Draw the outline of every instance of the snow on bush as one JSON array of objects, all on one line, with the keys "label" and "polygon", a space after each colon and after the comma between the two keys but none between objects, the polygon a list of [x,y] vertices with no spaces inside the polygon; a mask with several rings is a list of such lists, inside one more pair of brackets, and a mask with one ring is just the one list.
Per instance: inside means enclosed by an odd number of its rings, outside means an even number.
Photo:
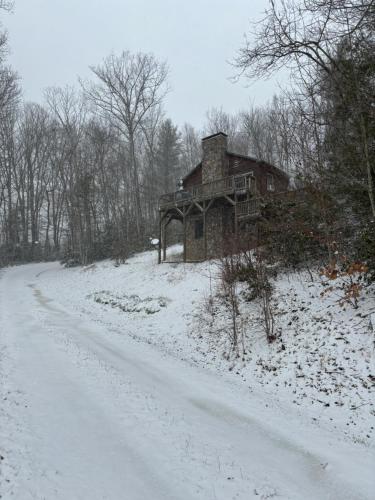
[{"label": "snow on bush", "polygon": [[93,299],[97,303],[110,306],[113,308],[117,308],[126,313],[138,313],[153,314],[158,313],[161,309],[167,307],[168,299],[164,297],[148,297],[142,298],[135,294],[129,295],[120,295],[114,294],[108,291],[101,291],[89,295],[88,297]]}]

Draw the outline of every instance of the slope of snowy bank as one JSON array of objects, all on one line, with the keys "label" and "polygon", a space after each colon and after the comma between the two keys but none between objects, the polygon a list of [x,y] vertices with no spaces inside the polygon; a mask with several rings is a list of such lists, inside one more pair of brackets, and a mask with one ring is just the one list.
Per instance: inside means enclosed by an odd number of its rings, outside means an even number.
[{"label": "slope of snowy bank", "polygon": [[157,265],[155,251],[137,255],[118,268],[108,261],[83,268],[65,269],[57,263],[34,264],[6,270],[0,280],[0,497],[4,499],[93,500],[128,498],[132,500],[183,500],[318,499],[369,500],[374,492],[373,393],[373,332],[368,328],[373,296],[366,296],[357,311],[339,309],[333,297],[319,298],[319,284],[300,276],[281,276],[274,285],[278,300],[277,325],[282,331],[282,341],[267,345],[259,320],[258,303],[241,300],[240,307],[245,350],[238,358],[230,352],[228,342],[229,319],[221,301],[214,300],[214,307],[206,307],[215,293],[217,268],[214,263]]},{"label": "slope of snowy bank", "polygon": [[46,273],[40,276],[40,290],[75,310],[106,326],[110,335],[130,336],[138,341],[152,344],[162,351],[191,363],[207,367],[212,370],[243,382],[251,391],[262,392],[292,407],[317,426],[323,425],[338,435],[368,446],[374,445],[375,433],[374,389],[375,385],[374,330],[371,324],[371,313],[375,308],[374,289],[366,289],[357,311],[348,305],[340,307],[335,296],[321,296],[322,287],[317,275],[313,283],[309,275],[298,274],[281,276],[275,282],[275,296],[277,300],[276,323],[282,334],[282,341],[268,346],[259,319],[259,309],[256,302],[241,302],[241,322],[245,340],[245,354],[237,358],[231,354],[226,329],[230,328],[230,321],[220,303],[213,312],[206,306],[209,296],[215,294],[217,267],[214,263],[190,264],[165,264],[158,266],[156,252],[147,252],[131,258],[126,264],[119,267],[108,261],[92,265],[85,268],[62,269],[56,274]]}]

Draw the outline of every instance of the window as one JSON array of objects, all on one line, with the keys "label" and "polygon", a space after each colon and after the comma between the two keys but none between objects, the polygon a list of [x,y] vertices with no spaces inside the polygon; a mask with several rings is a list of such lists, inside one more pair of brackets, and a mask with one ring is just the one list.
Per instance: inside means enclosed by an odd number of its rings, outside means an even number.
[{"label": "window", "polygon": [[203,238],[203,221],[201,220],[196,220],[195,223],[195,228],[194,226],[195,232],[195,239],[199,239]]},{"label": "window", "polygon": [[235,159],[233,163],[233,167],[236,168],[238,168],[240,165],[240,161],[239,159]]},{"label": "window", "polygon": [[271,174],[267,174],[267,191],[274,191],[275,189],[274,180],[274,176]]}]

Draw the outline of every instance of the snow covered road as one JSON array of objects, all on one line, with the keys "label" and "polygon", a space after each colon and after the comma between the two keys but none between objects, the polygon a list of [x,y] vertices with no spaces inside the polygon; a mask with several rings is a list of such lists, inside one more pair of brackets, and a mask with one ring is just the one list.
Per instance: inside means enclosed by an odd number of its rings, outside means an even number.
[{"label": "snow covered road", "polygon": [[54,263],[23,266],[7,270],[0,279],[0,344],[2,355],[3,406],[0,415],[0,453],[5,457],[0,464],[0,498],[32,499],[189,500],[273,498],[290,499],[371,499],[375,490],[374,475],[375,465],[371,450],[342,441],[301,421],[297,414],[287,414],[273,401],[248,391],[242,386],[160,352],[154,346],[136,342],[130,337],[113,335],[109,329],[86,316],[67,309],[65,304],[47,295],[38,284],[42,273],[59,273],[60,266]]}]

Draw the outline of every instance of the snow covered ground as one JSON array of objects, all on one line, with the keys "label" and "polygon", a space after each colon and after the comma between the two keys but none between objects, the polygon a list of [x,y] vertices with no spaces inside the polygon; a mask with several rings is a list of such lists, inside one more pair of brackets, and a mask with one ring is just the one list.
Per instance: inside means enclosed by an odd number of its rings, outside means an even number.
[{"label": "snow covered ground", "polygon": [[56,263],[29,265],[6,270],[0,277],[0,368],[1,392],[0,423],[0,497],[21,499],[125,499],[129,500],[190,499],[371,499],[375,491],[374,400],[374,334],[370,327],[370,313],[375,306],[373,290],[369,290],[357,310],[338,307],[335,296],[320,298],[321,284],[301,275],[280,277],[275,285],[278,302],[277,321],[284,342],[267,345],[259,323],[257,304],[241,302],[246,353],[238,359],[228,355],[226,312],[217,304],[214,314],[202,305],[215,290],[215,264],[157,264],[156,251],[137,255],[118,268],[108,261],[83,268],[65,269]]}]

